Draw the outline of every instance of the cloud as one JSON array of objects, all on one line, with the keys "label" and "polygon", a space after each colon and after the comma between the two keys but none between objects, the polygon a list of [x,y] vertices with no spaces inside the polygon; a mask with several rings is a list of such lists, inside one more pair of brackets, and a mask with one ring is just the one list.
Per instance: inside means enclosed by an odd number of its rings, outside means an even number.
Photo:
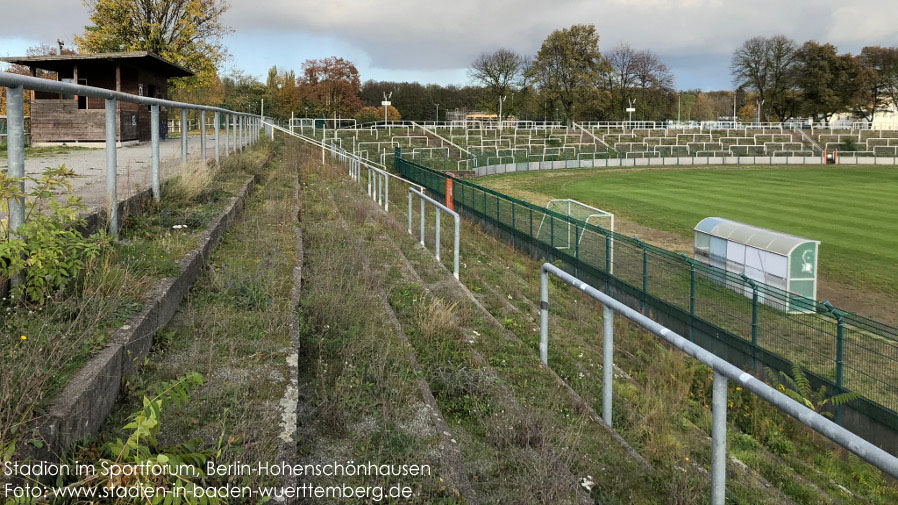
[{"label": "cloud", "polygon": [[709,0],[499,0],[455,0],[451,2],[420,0],[375,1],[371,0],[271,0],[264,3],[235,2],[228,17],[238,29],[254,31],[296,31],[340,38],[365,52],[374,66],[392,69],[440,69],[465,67],[480,52],[504,46],[531,55],[552,30],[578,23],[596,24],[605,48],[627,41],[635,47],[652,49],[661,55],[678,56],[702,54],[717,55],[728,54],[745,39],[758,35],[784,34],[797,40],[820,39],[846,46],[843,50],[856,50],[858,45],[895,42],[893,21],[898,13],[894,0],[858,0],[845,8],[843,0],[757,0],[753,1]]},{"label": "cloud", "polygon": [[[789,0],[465,0],[232,0],[224,21],[236,30],[227,40],[235,57],[233,65],[261,76],[265,71],[262,65],[297,66],[306,58],[336,55],[351,57],[363,69],[373,70],[378,78],[415,75],[430,76],[459,75],[479,53],[503,47],[534,55],[549,32],[578,23],[596,24],[604,51],[624,41],[639,49],[652,49],[676,71],[678,85],[704,87],[709,78],[716,87],[729,82],[726,62],[733,49],[751,36],[784,34],[799,42],[811,39],[831,42],[843,51],[858,52],[865,44],[895,45],[894,19],[898,18],[898,2],[891,0]],[[22,39],[53,44],[58,37],[70,43],[74,33],[80,33],[88,21],[86,9],[78,0],[30,0],[28,7],[4,11],[4,40]],[[0,47],[0,54],[11,49]]]}]

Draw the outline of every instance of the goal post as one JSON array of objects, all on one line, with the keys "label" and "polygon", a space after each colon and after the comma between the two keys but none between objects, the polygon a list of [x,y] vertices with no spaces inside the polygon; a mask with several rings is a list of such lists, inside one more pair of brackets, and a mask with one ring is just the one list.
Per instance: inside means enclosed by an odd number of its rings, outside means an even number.
[{"label": "goal post", "polygon": [[[613,251],[614,213],[593,207],[573,199],[554,199],[547,202],[546,209],[562,215],[568,216],[611,232],[610,234],[606,234],[589,233],[569,222],[562,226],[562,229],[557,229],[557,224],[552,223],[552,242],[556,249],[562,250],[575,248],[579,251],[583,249],[585,239],[596,244],[588,244],[587,250],[606,250],[609,273],[613,273]],[[544,214],[537,231],[537,237],[550,233],[548,225]]]}]

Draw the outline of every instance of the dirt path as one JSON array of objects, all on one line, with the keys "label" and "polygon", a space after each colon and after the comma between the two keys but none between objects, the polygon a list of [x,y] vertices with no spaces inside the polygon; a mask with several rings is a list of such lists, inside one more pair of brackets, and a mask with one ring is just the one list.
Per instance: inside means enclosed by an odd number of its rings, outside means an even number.
[{"label": "dirt path", "polygon": [[[39,175],[45,167],[54,167],[64,164],[76,173],[72,183],[74,193],[82,197],[82,201],[90,211],[103,208],[105,200],[105,149],[81,149],[59,154],[25,156],[25,175]],[[151,185],[150,144],[146,142],[133,146],[120,147],[117,151],[118,179],[118,198],[124,199],[143,189],[147,188]],[[160,175],[163,180],[179,173],[182,167],[181,158],[181,144],[179,139],[169,139],[160,142]],[[200,161],[200,136],[190,135],[188,139],[188,161]],[[207,141],[207,159],[214,159],[215,138],[210,135]],[[0,169],[5,170],[7,166],[7,157],[3,155],[0,159]],[[220,156],[225,156],[223,137],[220,146]]]}]

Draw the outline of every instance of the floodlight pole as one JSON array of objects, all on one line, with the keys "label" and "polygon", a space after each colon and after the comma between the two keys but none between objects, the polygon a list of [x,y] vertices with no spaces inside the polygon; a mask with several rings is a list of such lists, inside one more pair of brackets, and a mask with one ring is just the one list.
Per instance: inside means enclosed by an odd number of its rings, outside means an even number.
[{"label": "floodlight pole", "polygon": [[734,90],[734,100],[733,117],[732,128],[734,129],[736,128],[737,112],[737,102],[736,104],[737,96],[737,92],[738,91]]},{"label": "floodlight pole", "polygon": [[678,92],[678,118],[677,122],[678,126],[680,125],[681,117],[681,94],[682,93]]},{"label": "floodlight pole", "polygon": [[756,114],[756,122],[759,126],[760,124],[761,112],[761,106],[764,104],[765,100],[756,100],[757,105]]},{"label": "floodlight pole", "polygon": [[502,116],[503,104],[507,97],[508,96],[501,96],[499,99],[499,123],[498,123],[500,133],[502,130]]},{"label": "floodlight pole", "polygon": [[385,126],[388,122],[388,108],[390,105],[390,100],[392,95],[392,91],[388,93],[386,92],[383,93],[384,100],[382,103],[384,107],[384,110]]}]

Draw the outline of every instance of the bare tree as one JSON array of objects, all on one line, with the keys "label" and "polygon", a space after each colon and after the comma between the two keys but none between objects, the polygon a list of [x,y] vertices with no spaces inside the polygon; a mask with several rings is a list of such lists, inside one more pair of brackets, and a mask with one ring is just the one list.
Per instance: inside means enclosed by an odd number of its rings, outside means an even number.
[{"label": "bare tree", "polygon": [[767,116],[763,114],[764,106],[774,112],[782,121],[791,116],[799,105],[798,95],[794,89],[794,81],[798,48],[794,41],[782,35],[768,38],[756,37],[748,40],[734,52],[731,61],[731,71],[737,88],[744,88],[755,92],[758,98],[764,105],[762,109],[762,117]]},{"label": "bare tree", "polygon": [[[529,64],[529,60],[513,51],[503,48],[491,53],[483,53],[473,61],[468,73],[471,79],[484,87],[487,92],[489,104],[497,103],[499,99],[513,93],[518,92],[523,89],[526,83],[525,75]],[[506,113],[511,111],[505,108]]]},{"label": "bare tree", "polygon": [[629,105],[628,100],[632,98],[632,91],[636,78],[638,53],[626,44],[619,44],[605,57],[610,67],[603,77],[611,97],[611,107],[613,115],[622,113],[625,107]]},{"label": "bare tree", "polygon": [[631,99],[637,99],[643,117],[658,117],[661,113],[661,108],[669,101],[667,95],[673,92],[673,77],[668,68],[655,53],[649,50],[635,50],[626,44],[620,44],[607,54],[608,69],[602,76],[599,84],[607,89],[611,97],[611,115],[619,117],[629,105]]}]

